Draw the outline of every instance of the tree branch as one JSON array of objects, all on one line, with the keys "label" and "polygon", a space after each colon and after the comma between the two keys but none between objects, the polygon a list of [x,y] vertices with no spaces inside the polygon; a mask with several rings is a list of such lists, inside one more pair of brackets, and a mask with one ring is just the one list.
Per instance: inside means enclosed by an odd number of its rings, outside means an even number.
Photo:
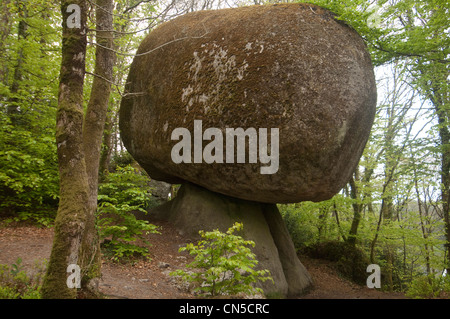
[{"label": "tree branch", "polygon": [[143,56],[151,53],[166,46],[175,42],[176,42],[188,39],[197,39],[202,38],[208,33],[205,29],[205,33],[203,35],[195,37],[187,36],[189,37],[184,37],[172,40],[161,45],[151,50],[142,53],[136,54],[131,54],[117,51],[99,44],[100,43],[87,42],[90,44],[92,44],[114,52],[119,55],[126,56],[134,57]]},{"label": "tree branch", "polygon": [[425,55],[421,54],[410,53],[404,52],[400,52],[386,49],[381,46],[381,45],[373,43],[372,45],[378,50],[382,51],[383,52],[389,53],[393,55],[393,57],[414,57],[425,58],[431,61],[440,62],[438,63],[446,64],[450,63],[450,60],[444,59],[431,58]]},{"label": "tree branch", "polygon": [[140,0],[142,1],[138,1],[136,4],[129,7],[123,11],[123,14],[125,14],[133,10],[138,6],[143,3],[148,3],[152,1],[155,1],[153,0]]},{"label": "tree branch", "polygon": [[142,96],[148,94],[145,92],[140,92],[126,93],[122,93],[119,88],[120,87],[123,85],[116,83],[100,75],[86,71],[85,74],[93,76],[101,79],[115,86],[117,91],[121,97],[131,96],[135,95],[136,96]]}]

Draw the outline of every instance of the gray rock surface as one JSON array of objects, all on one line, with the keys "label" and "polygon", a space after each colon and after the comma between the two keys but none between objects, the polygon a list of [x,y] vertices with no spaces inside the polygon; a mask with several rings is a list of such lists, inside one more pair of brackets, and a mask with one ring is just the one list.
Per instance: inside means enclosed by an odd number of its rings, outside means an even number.
[{"label": "gray rock surface", "polygon": [[[243,199],[269,203],[297,202],[306,200],[319,201],[329,199],[345,185],[358,162],[368,138],[375,114],[376,90],[373,68],[363,40],[355,31],[343,23],[335,20],[330,12],[310,4],[280,4],[190,13],[163,24],[150,33],[141,45],[131,67],[126,89],[129,94],[122,101],[120,112],[120,128],[123,141],[127,149],[152,178],[170,183],[191,182],[216,192]],[[171,157],[172,148],[179,142],[171,139],[171,134],[175,128],[186,128],[193,134],[195,120],[201,120],[203,131],[208,128],[217,128],[225,135],[226,128],[279,129],[279,168],[274,174],[261,174],[262,162],[248,163],[248,156],[245,163],[174,163]],[[210,141],[204,141],[202,147],[206,146]]]},{"label": "gray rock surface", "polygon": [[275,204],[266,204],[243,200],[212,192],[207,189],[188,183],[182,185],[178,192],[177,197],[171,201],[150,211],[151,215],[166,219],[177,228],[180,233],[195,238],[199,238],[198,230],[210,231],[217,229],[224,232],[236,222],[241,222],[244,226],[243,230],[237,234],[248,240],[252,240],[257,244],[252,249],[259,263],[257,268],[270,270],[274,283],[267,281],[260,284],[266,295],[277,294],[275,295],[293,296],[300,295],[306,292],[312,285],[312,279],[296,255],[294,246],[278,210]]}]

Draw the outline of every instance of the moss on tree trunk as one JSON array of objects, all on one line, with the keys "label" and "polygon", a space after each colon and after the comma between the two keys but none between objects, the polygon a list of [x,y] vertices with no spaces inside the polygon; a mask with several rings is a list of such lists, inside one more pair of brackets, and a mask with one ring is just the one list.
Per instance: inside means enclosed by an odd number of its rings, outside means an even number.
[{"label": "moss on tree trunk", "polygon": [[[56,137],[59,167],[60,183],[60,201],[57,216],[55,222],[55,235],[49,264],[42,288],[42,298],[77,298],[77,289],[69,288],[67,284],[67,267],[71,264],[78,264],[81,244],[87,216],[88,182],[83,147],[82,131],[83,125],[83,91],[85,68],[86,38],[86,3],[82,0],[61,0],[61,6],[63,22],[62,62],[61,66],[56,129]],[[68,28],[66,21],[70,13],[66,13],[68,4],[77,4],[80,8],[81,28]]]},{"label": "moss on tree trunk", "polygon": [[101,46],[96,46],[96,55],[95,68],[94,72],[96,76],[93,81],[91,93],[85,116],[83,130],[83,143],[87,166],[86,167],[89,186],[88,207],[86,223],[86,227],[83,238],[81,260],[81,267],[83,270],[82,282],[81,282],[83,294],[87,297],[94,297],[98,296],[98,279],[100,276],[101,267],[100,250],[98,235],[95,225],[97,205],[99,168],[102,140],[105,124],[113,74],[114,52],[111,50],[113,46],[113,20],[112,13],[114,8],[113,4],[113,0],[97,0],[96,11],[96,40]]}]

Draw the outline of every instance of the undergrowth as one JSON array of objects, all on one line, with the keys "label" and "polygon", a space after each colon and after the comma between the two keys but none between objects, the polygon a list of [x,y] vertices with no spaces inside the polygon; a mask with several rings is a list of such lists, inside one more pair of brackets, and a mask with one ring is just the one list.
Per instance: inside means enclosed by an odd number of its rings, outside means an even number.
[{"label": "undergrowth", "polygon": [[23,270],[22,259],[18,258],[12,265],[0,264],[0,299],[40,299],[41,297],[40,291],[45,273],[46,261],[40,262],[36,262],[33,273],[29,274]]}]

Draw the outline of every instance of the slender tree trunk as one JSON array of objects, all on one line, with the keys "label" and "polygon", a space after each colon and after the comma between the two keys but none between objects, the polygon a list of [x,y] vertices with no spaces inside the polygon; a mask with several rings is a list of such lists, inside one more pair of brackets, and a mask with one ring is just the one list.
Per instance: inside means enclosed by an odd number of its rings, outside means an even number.
[{"label": "slender tree trunk", "polygon": [[336,223],[338,228],[339,234],[345,242],[347,239],[343,232],[341,227],[339,218],[338,213],[337,207],[335,201],[333,204],[333,214],[335,215]]},{"label": "slender tree trunk", "polygon": [[[6,57],[6,50],[7,48],[6,41],[8,37],[11,33],[12,23],[11,14],[9,4],[10,6],[10,0],[2,0],[0,3],[0,57]],[[0,68],[0,81],[6,85],[8,85],[8,64],[2,61]]]},{"label": "slender tree trunk", "polygon": [[385,205],[384,201],[382,201],[382,207],[379,215],[379,219],[377,225],[374,238],[371,243],[370,250],[370,261],[371,263],[375,263],[375,248],[381,226],[383,214],[381,212],[383,209],[383,205]]},{"label": "slender tree trunk", "polygon": [[[357,245],[356,244],[357,232],[361,219],[362,205],[363,204],[358,202],[359,198],[358,190],[354,180],[353,176],[352,176],[349,182],[350,186],[350,195],[353,201],[352,205],[354,213],[354,214],[350,230],[348,234],[347,241],[347,242],[353,246]],[[358,174],[355,173],[356,178]]]},{"label": "slender tree trunk", "polygon": [[11,30],[11,13],[9,7],[11,0],[3,0],[0,4],[0,52],[3,53],[4,51],[4,43],[9,35]]},{"label": "slender tree trunk", "polygon": [[[76,298],[77,290],[67,286],[67,269],[70,264],[79,264],[79,255],[86,222],[88,195],[88,181],[83,146],[82,128],[83,122],[83,92],[85,69],[86,41],[86,2],[82,0],[61,0],[61,10],[63,19],[62,60],[61,66],[56,129],[56,136],[60,182],[60,200],[55,225],[55,235],[47,272],[42,286],[42,295],[43,299],[56,298]],[[69,15],[67,8],[71,3],[80,6],[80,28],[68,28],[66,21]]]},{"label": "slender tree trunk", "polygon": [[[384,249],[385,256],[387,264],[385,269],[389,291],[393,291],[393,273],[394,255],[393,248],[388,237]],[[382,214],[386,224],[389,225],[392,221],[393,201],[392,196],[388,195],[382,200],[387,204],[382,205],[383,209]]]},{"label": "slender tree trunk", "polygon": [[441,195],[442,205],[443,219],[445,224],[446,244],[447,265],[446,266],[447,273],[450,273],[450,216],[449,218],[450,208],[449,204],[450,202],[450,152],[449,148],[450,142],[450,133],[448,127],[448,122],[445,115],[443,110],[440,110],[439,104],[435,104],[436,112],[438,116],[439,126],[439,131],[440,141],[442,149],[441,158]]},{"label": "slender tree trunk", "polygon": [[429,80],[425,86],[428,96],[434,107],[434,111],[438,121],[438,127],[440,147],[441,163],[440,171],[441,187],[442,216],[445,226],[446,246],[446,254],[447,258],[446,263],[446,267],[447,273],[450,273],[450,134],[449,125],[450,125],[448,109],[450,102],[446,88],[448,81],[449,71],[443,71],[444,67],[437,62],[430,65],[431,69],[422,70],[422,75],[426,76]]},{"label": "slender tree trunk", "polygon": [[[425,226],[425,224],[423,218],[423,212],[422,201],[420,198],[420,194],[418,184],[418,179],[415,161],[413,156],[412,159],[413,168],[414,180],[414,185],[417,198],[418,208],[419,212],[420,222],[422,233],[422,235],[425,241],[427,240],[428,236],[428,232]],[[425,251],[425,255],[427,274],[430,275],[431,271],[430,259],[430,255],[429,248],[427,243],[426,241],[424,245]]]},{"label": "slender tree trunk", "polygon": [[326,230],[327,217],[328,213],[328,208],[326,207],[321,207],[319,213],[319,217],[318,236],[320,242],[325,236]]},{"label": "slender tree trunk", "polygon": [[17,122],[16,116],[18,112],[19,106],[19,100],[17,96],[22,78],[23,72],[24,53],[23,46],[24,45],[23,41],[27,36],[27,25],[25,20],[28,15],[27,8],[23,6],[23,9],[19,9],[19,13],[18,14],[19,18],[17,38],[19,45],[17,56],[16,64],[14,69],[14,73],[10,89],[11,98],[9,99],[7,108],[7,112],[11,119],[13,124]]},{"label": "slender tree trunk", "polygon": [[110,114],[107,114],[104,130],[103,137],[103,145],[100,158],[99,168],[100,178],[104,178],[109,172],[109,167],[111,159],[112,151],[112,134],[113,122],[112,124],[113,119],[111,118]]},{"label": "slender tree trunk", "polygon": [[88,207],[85,233],[83,239],[81,268],[83,269],[83,275],[81,284],[83,293],[96,296],[98,292],[98,280],[100,276],[100,265],[101,265],[98,235],[95,225],[97,205],[99,173],[99,169],[102,141],[110,94],[114,60],[114,51],[102,47],[112,48],[113,38],[112,30],[113,26],[113,0],[97,0],[96,11],[96,40],[101,46],[96,46],[95,75],[93,81],[90,99],[87,107],[83,130],[83,141],[89,187]]}]

